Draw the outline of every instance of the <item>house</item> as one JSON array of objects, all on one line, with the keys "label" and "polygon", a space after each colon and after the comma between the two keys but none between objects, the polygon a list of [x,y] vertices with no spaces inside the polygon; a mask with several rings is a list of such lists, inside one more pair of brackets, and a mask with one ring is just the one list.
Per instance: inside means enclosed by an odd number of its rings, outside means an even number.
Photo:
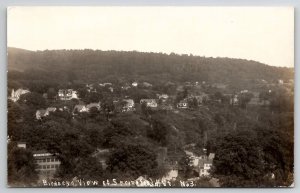
[{"label": "house", "polygon": [[167,181],[176,180],[176,179],[178,176],[178,169],[172,169],[168,171],[167,174],[162,177],[162,180]]},{"label": "house", "polygon": [[48,107],[46,110],[46,111],[51,112],[55,112],[57,108],[55,107]]},{"label": "house", "polygon": [[123,90],[127,90],[131,88],[129,85],[125,85],[120,88]]},{"label": "house", "polygon": [[93,84],[86,84],[87,91],[90,92],[97,92],[97,90],[95,89]]},{"label": "house", "polygon": [[124,99],[120,100],[116,100],[114,103],[115,109],[117,112],[125,112],[134,111],[135,109],[135,104],[133,99]]},{"label": "house", "polygon": [[133,82],[132,85],[133,87],[137,87],[138,85],[138,83],[137,82]]},{"label": "house", "polygon": [[160,109],[165,110],[169,110],[167,111],[173,110],[173,108],[172,104],[164,104],[166,103],[162,104],[158,107],[160,107]]},{"label": "house", "polygon": [[179,92],[183,92],[184,90],[184,86],[182,85],[180,85],[176,87],[176,91]]},{"label": "house", "polygon": [[104,84],[100,83],[99,82],[99,86],[104,87],[108,86],[112,86],[112,83],[102,83]]},{"label": "house", "polygon": [[143,82],[142,85],[144,87],[148,88],[153,86],[153,85],[147,82]]},{"label": "house", "polygon": [[64,107],[61,107],[57,110],[62,111],[69,111],[69,108],[66,106],[62,106]]},{"label": "house", "polygon": [[23,89],[18,89],[15,91],[14,92],[14,88],[11,93],[11,96],[8,98],[14,102],[18,101],[21,95],[23,95],[30,92],[29,90]]},{"label": "house", "polygon": [[49,115],[51,113],[49,112],[54,112],[56,111],[56,107],[49,107],[46,109],[41,109],[36,111],[36,119],[40,120],[41,119],[43,118],[41,117],[45,117]]},{"label": "house", "polygon": [[43,93],[42,97],[43,95],[43,98],[48,99],[48,94],[47,93]]},{"label": "house", "polygon": [[114,91],[113,87],[111,87],[107,88],[111,91],[109,92],[113,92]]},{"label": "house", "polygon": [[284,81],[280,79],[278,80],[278,84],[282,84],[280,85],[284,84]]},{"label": "house", "polygon": [[150,187],[151,185],[150,181],[149,180],[148,181],[146,177],[142,176],[138,177],[135,181],[137,182],[136,185],[138,187]]},{"label": "house", "polygon": [[255,97],[251,98],[249,102],[248,101],[247,105],[252,106],[259,106],[270,105],[270,101],[268,100],[261,99],[258,97]]},{"label": "house", "polygon": [[207,94],[202,92],[202,93],[196,95],[192,94],[187,97],[187,100],[191,100],[196,99],[198,104],[199,105],[203,103],[205,102],[203,101],[207,101],[209,97]]},{"label": "house", "polygon": [[209,171],[211,169],[213,162],[214,157],[215,159],[215,153],[210,153],[208,157],[206,154],[206,149],[203,149],[203,154],[199,156],[196,156],[193,152],[185,150],[185,154],[190,158],[190,161],[189,166],[193,167],[194,170],[198,173],[199,173],[200,178],[202,176],[207,176],[210,174]]},{"label": "house", "polygon": [[210,153],[208,157],[204,157],[204,159],[199,159],[198,167],[199,171],[199,175],[200,177],[205,176],[206,176],[210,175],[209,171],[211,168],[213,164],[213,159],[215,158],[215,154],[214,153]]},{"label": "house", "polygon": [[241,90],[240,92],[241,94],[246,93],[248,93],[248,90]]},{"label": "house", "polygon": [[187,99],[185,99],[181,100],[178,104],[177,102],[177,108],[182,108],[183,109],[188,108],[188,104]]},{"label": "house", "polygon": [[33,152],[33,155],[34,161],[36,164],[37,165],[36,170],[38,173],[39,179],[47,179],[47,178],[51,179],[53,178],[56,171],[59,167],[61,163],[59,159],[57,158],[57,154],[53,154],[48,152],[44,150],[39,150],[41,151],[37,151]]},{"label": "house", "polygon": [[211,169],[212,165],[212,160],[208,159],[204,160],[199,160],[199,174],[200,178],[202,176],[208,176],[210,174],[209,171]]},{"label": "house", "polygon": [[76,91],[72,89],[60,89],[58,92],[58,98],[61,100],[65,100],[78,99],[78,96],[77,91]]},{"label": "house", "polygon": [[49,115],[49,112],[48,111],[44,109],[39,109],[41,110],[37,110],[36,113],[36,119],[39,120],[43,118],[41,117],[45,117]]},{"label": "house", "polygon": [[211,87],[221,89],[226,89],[227,87],[228,86],[222,83],[215,83],[211,85],[213,86]]},{"label": "house", "polygon": [[[230,96],[229,103],[231,105],[238,105],[239,100],[238,99],[238,95],[234,94],[235,95],[231,94],[228,94],[229,98]],[[226,96],[226,94],[223,95]]]},{"label": "house", "polygon": [[73,114],[74,114],[78,112],[79,113],[84,112],[88,112],[88,110],[85,105],[75,105],[74,109],[73,110]]},{"label": "house", "polygon": [[167,94],[157,94],[159,100],[163,101],[161,102],[166,102],[169,97]]},{"label": "house", "polygon": [[26,149],[26,142],[17,142],[17,146],[18,148],[22,148]]},{"label": "house", "polygon": [[133,100],[134,99],[125,99],[123,100],[125,104],[124,105],[122,108],[122,112],[125,112],[135,110],[134,105],[135,107],[135,104]]},{"label": "house", "polygon": [[100,110],[101,106],[100,107],[100,102],[98,103],[91,103],[87,105],[86,106],[87,111],[91,111],[89,110],[94,107],[98,109],[96,110]]},{"label": "house", "polygon": [[156,108],[158,105],[155,99],[142,99],[140,100],[140,104],[141,104],[145,103],[147,107]]}]

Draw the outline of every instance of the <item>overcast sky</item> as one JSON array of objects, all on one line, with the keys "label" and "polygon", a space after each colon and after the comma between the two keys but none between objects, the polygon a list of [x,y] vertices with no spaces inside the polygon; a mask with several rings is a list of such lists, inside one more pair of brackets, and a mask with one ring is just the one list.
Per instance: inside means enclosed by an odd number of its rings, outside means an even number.
[{"label": "overcast sky", "polygon": [[248,7],[132,7],[8,7],[7,38],[8,46],[32,50],[59,49],[85,49],[116,50],[171,53],[188,54],[210,57],[221,57],[240,58],[258,61],[269,65],[294,67],[294,12],[292,7],[270,7],[266,8]]}]

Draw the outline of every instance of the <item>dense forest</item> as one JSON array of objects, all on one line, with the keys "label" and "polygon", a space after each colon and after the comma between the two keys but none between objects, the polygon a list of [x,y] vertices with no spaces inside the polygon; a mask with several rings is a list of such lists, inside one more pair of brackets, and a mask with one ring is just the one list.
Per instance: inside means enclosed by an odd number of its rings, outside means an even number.
[{"label": "dense forest", "polygon": [[[229,84],[234,87],[242,88],[249,87],[249,84],[262,79],[270,83],[275,82],[279,79],[286,81],[293,78],[294,70],[290,68],[278,67],[273,67],[257,62],[240,59],[220,58],[211,58],[188,55],[153,53],[146,53],[131,51],[132,52],[119,51],[81,50],[52,50],[38,51],[34,52],[15,48],[8,48],[8,63],[9,75],[12,79],[25,77],[33,81],[38,80],[44,80],[49,83],[54,81],[59,82],[78,82],[91,83],[99,81],[123,81],[123,78],[131,80],[137,79],[151,82],[153,84],[159,84],[165,81],[177,81],[181,82],[188,81],[204,81],[212,83],[222,83]],[[23,74],[16,72],[10,72],[13,70],[22,71]]]},{"label": "dense forest", "polygon": [[[167,149],[167,163],[177,162],[179,170],[178,179],[184,180],[195,177],[184,152],[186,146],[194,144],[193,152],[199,155],[203,154],[203,149],[215,154],[210,176],[218,179],[222,187],[263,187],[288,186],[293,182],[294,162],[294,119],[293,84],[285,84],[293,78],[294,69],[274,67],[248,60],[224,58],[210,58],[188,55],[132,52],[81,50],[62,50],[30,51],[14,48],[8,48],[8,96],[12,89],[24,88],[31,91],[22,95],[16,103],[8,99],[8,134],[12,142],[8,146],[8,181],[10,185],[22,186],[36,184],[38,175],[34,169],[32,151],[45,150],[58,154],[61,164],[55,176],[56,179],[89,178],[102,180],[116,178],[123,180],[134,179],[146,175],[155,179],[165,175],[169,164],[159,162],[159,152],[163,149]],[[171,110],[149,108],[139,101],[144,98],[152,99],[163,92],[169,95]],[[121,100],[127,97],[135,101],[135,111],[127,112],[119,112],[113,100]],[[79,99],[63,101],[57,99],[57,91],[62,88],[78,90]],[[183,99],[204,92],[208,98],[199,105],[195,100],[189,101],[186,109],[177,109],[176,104]],[[101,101],[101,108],[74,115],[72,111],[75,105],[93,103]],[[35,116],[36,111],[48,107],[65,108],[69,110],[54,112],[38,121]],[[271,101],[269,105],[246,105],[253,96],[252,91],[259,92],[259,99]],[[100,150],[109,150],[106,162],[107,167],[103,168],[95,154]],[[234,91],[238,94],[239,101],[238,105],[232,105],[226,96]],[[141,83],[146,82],[153,86],[133,86],[127,90],[122,90],[122,86],[135,82]],[[201,178],[198,182],[198,187],[211,187],[208,178]],[[20,149],[15,146],[18,141],[27,142],[27,150]],[[99,83],[112,82],[113,92],[107,87],[99,86]],[[222,89],[211,87],[215,83],[222,83],[229,86]],[[241,90],[249,89],[249,94],[241,94]],[[89,84],[93,85],[94,92],[88,91]],[[190,84],[186,82],[198,82],[202,85]],[[278,79],[284,82],[278,85]]]}]

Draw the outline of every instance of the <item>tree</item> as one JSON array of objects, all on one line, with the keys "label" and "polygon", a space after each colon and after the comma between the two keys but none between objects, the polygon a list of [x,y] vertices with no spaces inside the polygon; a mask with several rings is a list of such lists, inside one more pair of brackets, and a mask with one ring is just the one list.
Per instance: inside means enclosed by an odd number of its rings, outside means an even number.
[{"label": "tree", "polygon": [[152,115],[152,111],[150,107],[148,107],[146,102],[143,102],[141,105],[141,111],[147,118],[151,113]]},{"label": "tree", "polygon": [[74,176],[78,177],[79,179],[90,180],[101,180],[101,179],[103,176],[103,172],[101,163],[96,159],[96,158],[88,156],[90,157],[81,157],[78,159],[77,159],[75,164],[74,165],[75,167],[73,171]]},{"label": "tree", "polygon": [[193,170],[192,166],[189,164],[191,164],[191,160],[189,156],[185,156],[181,158],[178,163],[179,165],[180,170],[179,171],[179,176],[181,176],[181,178],[186,179],[190,178],[192,176]]},{"label": "tree", "polygon": [[85,126],[87,138],[87,142],[92,146],[97,147],[101,147],[103,145],[104,141],[104,135],[103,133],[104,127],[94,123],[87,123]]},{"label": "tree", "polygon": [[27,105],[31,107],[33,107],[37,109],[41,108],[45,108],[46,106],[46,102],[44,98],[40,94],[33,92],[29,92],[31,93],[27,93],[23,95],[21,95],[20,99],[20,103],[26,104]]},{"label": "tree", "polygon": [[90,117],[95,118],[99,113],[98,109],[96,108],[98,107],[92,107],[91,109],[90,107],[89,113]]},{"label": "tree", "polygon": [[156,159],[156,155],[155,154],[149,147],[136,144],[137,145],[126,145],[119,147],[113,151],[107,162],[108,166],[108,168],[111,172],[116,174],[119,178],[128,178],[135,179],[141,175],[150,175],[150,178],[154,170],[156,170],[158,166]]},{"label": "tree", "polygon": [[166,146],[167,144],[167,139],[169,131],[168,127],[161,121],[156,119],[152,119],[151,123],[151,127],[147,129],[147,136],[152,139],[154,140],[163,146]]},{"label": "tree", "polygon": [[57,93],[54,88],[49,88],[47,92],[47,98],[50,99],[54,99],[56,97]]},{"label": "tree", "polygon": [[16,147],[16,146],[17,145],[12,142],[8,145],[8,184],[11,186],[18,186],[22,187],[27,186],[31,186],[37,183],[38,178],[38,174],[35,170],[35,165],[33,156],[31,152],[31,151],[21,148]]},{"label": "tree", "polygon": [[114,111],[115,108],[112,100],[111,99],[107,99],[102,103],[101,108],[104,113],[107,120],[108,121],[110,120],[110,116]]},{"label": "tree", "polygon": [[222,93],[218,91],[219,92],[215,92],[214,97],[216,100],[222,100],[223,96],[223,94]]},{"label": "tree", "polygon": [[240,107],[245,108],[246,108],[248,102],[249,103],[251,99],[252,97],[253,99],[253,94],[251,93],[242,93],[244,94],[240,94],[239,97],[239,103]]},{"label": "tree", "polygon": [[123,124],[118,122],[113,122],[112,125],[104,129],[104,141],[103,145],[106,147],[117,147],[121,144],[124,139],[130,137],[134,135],[133,131],[126,125]]},{"label": "tree", "polygon": [[265,175],[263,167],[262,156],[261,149],[255,135],[255,133],[246,131],[239,131],[234,133],[226,135],[219,143],[216,152],[215,157],[213,162],[214,168],[212,172],[213,176],[217,176],[222,186],[231,187],[246,187],[259,186],[261,182],[263,176]]},{"label": "tree", "polygon": [[21,125],[21,124],[17,122],[20,121],[22,118],[22,111],[20,106],[16,103],[14,103],[10,101],[8,101],[8,113],[7,117],[8,121],[7,125],[8,129],[8,135],[15,140],[20,140],[21,136],[22,136]]},{"label": "tree", "polygon": [[196,98],[194,96],[192,99],[188,100],[188,107],[193,109],[197,109],[198,107],[198,102]]}]

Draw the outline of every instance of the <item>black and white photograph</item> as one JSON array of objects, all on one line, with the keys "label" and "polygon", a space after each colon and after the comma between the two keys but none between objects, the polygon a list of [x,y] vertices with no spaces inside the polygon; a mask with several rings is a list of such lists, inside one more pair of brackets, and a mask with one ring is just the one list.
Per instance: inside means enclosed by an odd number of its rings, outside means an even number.
[{"label": "black and white photograph", "polygon": [[283,7],[178,6],[9,6],[7,13],[7,156],[7,187],[74,188],[223,188],[294,188],[294,7]]}]

